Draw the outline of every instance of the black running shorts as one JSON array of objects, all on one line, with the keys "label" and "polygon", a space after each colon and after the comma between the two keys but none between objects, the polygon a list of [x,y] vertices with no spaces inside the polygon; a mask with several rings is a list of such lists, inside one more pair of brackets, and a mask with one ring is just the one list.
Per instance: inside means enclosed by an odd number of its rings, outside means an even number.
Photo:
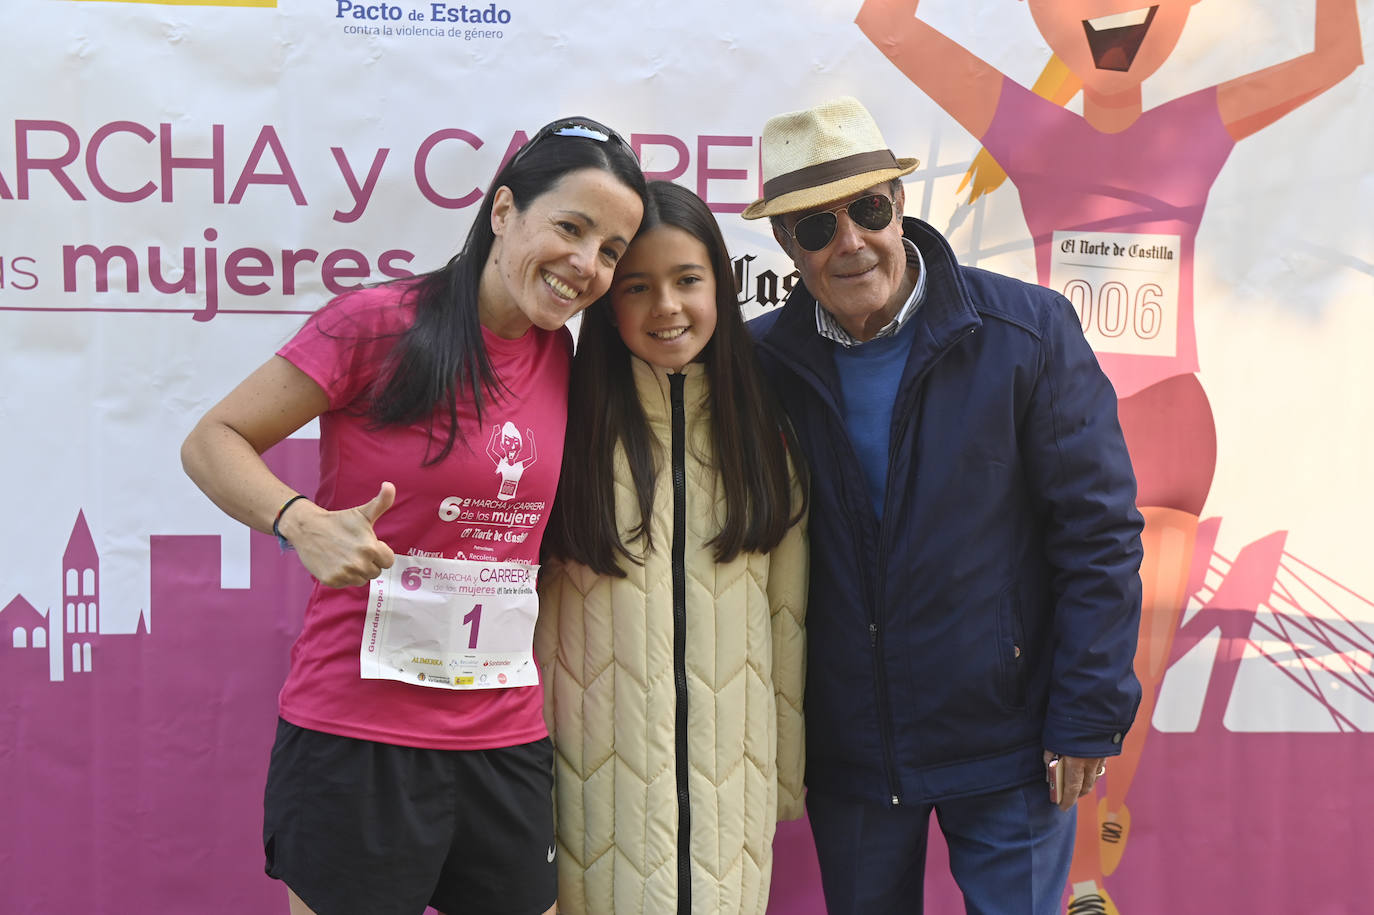
[{"label": "black running shorts", "polygon": [[507,748],[467,751],[435,750],[391,745],[316,732],[279,720],[265,791],[264,844],[267,875],[285,882],[317,915],[421,915],[427,904],[446,914],[540,915],[554,903],[557,892],[552,796],[552,749],[549,739]]}]

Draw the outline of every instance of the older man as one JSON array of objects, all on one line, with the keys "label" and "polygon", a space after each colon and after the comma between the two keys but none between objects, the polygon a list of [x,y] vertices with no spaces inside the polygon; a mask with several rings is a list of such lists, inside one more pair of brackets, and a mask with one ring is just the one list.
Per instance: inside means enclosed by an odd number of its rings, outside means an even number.
[{"label": "older man", "polygon": [[1132,723],[1141,690],[1132,670],[1140,605],[1141,518],[1134,505],[1135,483],[1116,413],[1116,399],[1066,299],[1042,287],[958,264],[944,237],[904,211],[903,177],[918,163],[892,155],[867,109],[850,97],[769,119],[762,135],[764,195],[744,212],[745,218],[771,217],[773,232],[804,280],[782,307],[750,322],[764,361],[812,468],[812,558],[806,699],[808,806],[830,915],[920,912],[929,816],[934,809],[950,850],[951,869],[971,912],[1031,915],[1058,911],[1074,843],[1073,803],[1089,791]]}]

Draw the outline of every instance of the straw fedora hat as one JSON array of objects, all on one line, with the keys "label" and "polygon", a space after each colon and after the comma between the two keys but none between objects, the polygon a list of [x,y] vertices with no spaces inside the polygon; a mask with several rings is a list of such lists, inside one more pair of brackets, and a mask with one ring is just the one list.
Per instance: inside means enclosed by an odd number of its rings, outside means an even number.
[{"label": "straw fedora hat", "polygon": [[764,196],[742,211],[746,220],[815,208],[858,193],[870,187],[913,172],[919,163],[915,158],[897,158],[888,147],[870,113],[856,98],[842,97],[805,110],[782,114],[769,119],[763,130],[761,148]]}]

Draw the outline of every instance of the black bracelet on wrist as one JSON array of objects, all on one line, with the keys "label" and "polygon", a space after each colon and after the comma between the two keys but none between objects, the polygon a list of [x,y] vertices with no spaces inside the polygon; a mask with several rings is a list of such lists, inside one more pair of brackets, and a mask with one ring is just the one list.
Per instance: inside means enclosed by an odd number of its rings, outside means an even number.
[{"label": "black bracelet on wrist", "polygon": [[307,498],[305,495],[297,494],[286,501],[278,511],[272,525],[272,531],[278,542],[280,548],[283,552],[294,548],[280,531],[279,526],[281,519],[288,508],[297,501],[303,499]]}]

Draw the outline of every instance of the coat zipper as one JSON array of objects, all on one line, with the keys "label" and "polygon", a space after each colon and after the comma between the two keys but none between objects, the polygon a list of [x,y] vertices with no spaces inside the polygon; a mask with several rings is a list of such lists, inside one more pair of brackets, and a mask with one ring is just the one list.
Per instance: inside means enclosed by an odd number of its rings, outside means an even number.
[{"label": "coat zipper", "polygon": [[[869,621],[869,633],[872,650],[882,744],[890,795],[890,806],[901,806],[892,733],[890,702],[882,659],[883,652],[880,643],[880,630],[877,624],[878,601],[874,600],[874,617]],[[903,389],[899,389],[897,397],[894,401],[894,416],[900,407],[909,407],[911,398],[938,361],[951,349],[974,333],[972,328],[956,340],[952,341],[939,351]],[[888,551],[882,519],[878,531],[879,554],[878,586],[885,588]],[[892,443],[899,441],[904,436],[911,417],[909,409],[903,409],[899,427],[891,439]],[[891,443],[888,458],[888,472],[890,477],[893,455]],[[891,492],[892,479],[888,478],[885,494]],[[890,514],[884,510],[883,518]]]},{"label": "coat zipper", "polygon": [[868,625],[874,670],[875,686],[880,717],[880,728],[885,766],[890,796],[890,805],[894,807],[902,805],[896,775],[895,755],[891,733],[889,701],[886,679],[882,663],[882,650],[879,644],[879,630],[876,622],[871,620]]},{"label": "coat zipper", "polygon": [[672,570],[674,636],[673,640],[674,678],[676,697],[675,734],[675,764],[678,807],[678,897],[677,912],[681,915],[691,915],[690,826],[690,801],[688,777],[688,697],[685,667],[686,630],[685,565],[686,530],[685,431],[684,374],[672,372],[669,376],[671,405],[673,511]]},{"label": "coat zipper", "polygon": [[[865,608],[868,612],[867,629],[870,643],[872,672],[879,731],[890,805],[896,807],[902,804],[896,770],[888,692],[880,644],[880,632],[877,621],[881,596],[874,592],[875,585],[868,576],[863,576],[863,587],[866,595]],[[801,364],[774,347],[768,347],[785,367],[804,383],[809,383],[830,409],[831,420],[843,428],[844,424],[838,405],[827,398],[831,391],[819,376],[808,377]],[[878,535],[880,582],[883,563],[881,555],[881,520]],[[851,524],[859,523],[857,518],[851,518]]]}]

